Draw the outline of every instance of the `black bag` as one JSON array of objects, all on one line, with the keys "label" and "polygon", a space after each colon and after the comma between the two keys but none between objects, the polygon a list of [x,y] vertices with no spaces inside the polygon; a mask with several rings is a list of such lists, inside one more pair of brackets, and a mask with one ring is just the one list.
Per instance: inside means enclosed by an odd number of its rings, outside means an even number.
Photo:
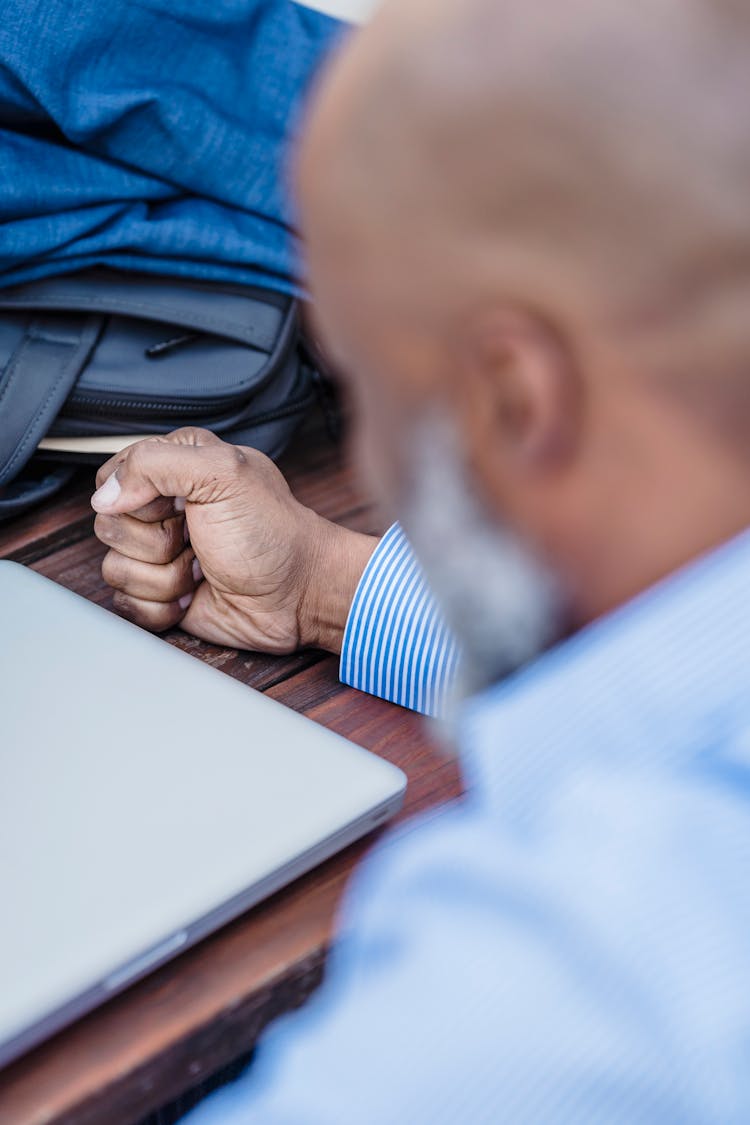
[{"label": "black bag", "polygon": [[[162,433],[187,424],[205,427],[234,442],[253,446],[276,458],[316,396],[317,374],[301,343],[296,300],[272,291],[220,284],[176,280],[98,269],[0,290],[0,520],[15,515],[54,492],[71,476],[70,461],[98,459],[63,450],[36,450],[42,439]],[[48,444],[64,447],[65,440]]]}]

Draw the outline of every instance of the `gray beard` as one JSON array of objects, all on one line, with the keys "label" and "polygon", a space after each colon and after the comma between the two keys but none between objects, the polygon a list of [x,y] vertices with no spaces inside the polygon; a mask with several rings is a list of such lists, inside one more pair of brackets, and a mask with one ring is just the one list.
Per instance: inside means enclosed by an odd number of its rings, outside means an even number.
[{"label": "gray beard", "polygon": [[421,419],[412,431],[407,462],[407,484],[400,506],[403,527],[421,564],[429,584],[462,651],[461,675],[456,694],[462,696],[480,691],[529,662],[562,634],[564,599],[551,574],[513,532],[490,519],[471,487],[460,453],[456,428],[446,417],[429,416]]}]

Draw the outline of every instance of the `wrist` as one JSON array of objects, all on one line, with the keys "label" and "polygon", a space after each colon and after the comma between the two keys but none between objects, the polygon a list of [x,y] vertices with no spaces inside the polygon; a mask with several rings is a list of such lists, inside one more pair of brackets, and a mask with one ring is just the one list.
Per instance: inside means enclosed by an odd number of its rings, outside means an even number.
[{"label": "wrist", "polygon": [[313,535],[299,611],[299,631],[301,647],[317,647],[336,654],[341,652],[346,625],[354,596],[363,573],[379,541],[378,537],[361,534],[332,523],[312,513],[314,520]]}]

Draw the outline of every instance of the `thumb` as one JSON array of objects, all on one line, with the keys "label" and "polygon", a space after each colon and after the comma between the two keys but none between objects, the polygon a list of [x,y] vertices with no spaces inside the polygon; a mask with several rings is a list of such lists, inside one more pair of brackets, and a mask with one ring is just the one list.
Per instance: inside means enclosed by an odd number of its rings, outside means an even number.
[{"label": "thumb", "polygon": [[136,511],[159,497],[178,497],[190,502],[205,502],[211,499],[219,480],[226,479],[229,466],[226,454],[232,448],[221,442],[199,445],[152,439],[140,442],[130,447],[114,466],[114,470],[92,496],[91,503],[95,511],[110,514],[119,514]]}]

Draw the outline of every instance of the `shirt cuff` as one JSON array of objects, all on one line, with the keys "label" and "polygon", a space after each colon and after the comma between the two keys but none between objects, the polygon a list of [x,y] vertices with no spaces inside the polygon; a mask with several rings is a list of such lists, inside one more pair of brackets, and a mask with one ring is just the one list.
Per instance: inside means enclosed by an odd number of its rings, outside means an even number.
[{"label": "shirt cuff", "polygon": [[400,525],[395,524],[387,532],[373,554],[363,574],[354,597],[346,625],[341,654],[340,677],[345,684],[427,715],[440,715],[458,670],[459,650],[439,611],[418,563]]}]

